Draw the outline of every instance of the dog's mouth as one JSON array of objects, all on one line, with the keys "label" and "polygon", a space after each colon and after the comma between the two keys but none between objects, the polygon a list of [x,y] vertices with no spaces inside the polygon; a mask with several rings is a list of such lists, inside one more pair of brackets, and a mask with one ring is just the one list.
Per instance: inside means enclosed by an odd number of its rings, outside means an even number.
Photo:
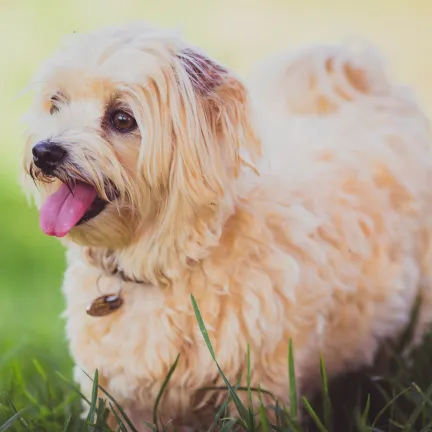
[{"label": "dog's mouth", "polygon": [[40,211],[40,226],[43,232],[47,235],[59,237],[64,237],[76,226],[80,225],[89,221],[99,215],[108,203],[100,197],[94,187],[86,183],[80,181],[76,181],[72,184],[63,183],[59,189],[47,198]]}]

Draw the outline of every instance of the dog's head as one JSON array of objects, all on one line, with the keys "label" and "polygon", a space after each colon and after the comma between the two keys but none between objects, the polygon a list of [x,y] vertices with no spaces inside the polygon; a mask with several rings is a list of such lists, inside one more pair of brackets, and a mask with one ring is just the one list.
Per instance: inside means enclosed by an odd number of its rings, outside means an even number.
[{"label": "dog's head", "polygon": [[[212,214],[228,195],[232,197],[235,181],[242,169],[260,153],[259,144],[250,125],[247,95],[243,86],[228,70],[186,44],[175,35],[139,24],[113,28],[82,35],[74,35],[43,67],[35,81],[37,95],[27,117],[28,133],[24,159],[25,182],[36,198],[40,208],[40,225],[45,234],[61,237],[69,235],[72,240],[82,244],[114,248],[126,246],[142,229],[160,227],[201,214]],[[27,183],[32,178],[37,188]]]}]

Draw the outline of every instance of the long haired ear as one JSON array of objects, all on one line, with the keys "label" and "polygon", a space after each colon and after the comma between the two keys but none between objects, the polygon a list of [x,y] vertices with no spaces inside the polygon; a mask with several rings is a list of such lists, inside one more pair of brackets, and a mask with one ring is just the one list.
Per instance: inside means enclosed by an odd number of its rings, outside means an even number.
[{"label": "long haired ear", "polygon": [[177,54],[174,69],[177,89],[171,99],[171,113],[179,113],[172,116],[174,141],[173,158],[171,166],[171,191],[175,190],[194,206],[213,205],[219,202],[221,198],[231,191],[235,180],[243,168],[254,169],[254,165],[261,152],[260,142],[254,131],[247,92],[241,82],[223,67],[196,50],[186,49]]}]

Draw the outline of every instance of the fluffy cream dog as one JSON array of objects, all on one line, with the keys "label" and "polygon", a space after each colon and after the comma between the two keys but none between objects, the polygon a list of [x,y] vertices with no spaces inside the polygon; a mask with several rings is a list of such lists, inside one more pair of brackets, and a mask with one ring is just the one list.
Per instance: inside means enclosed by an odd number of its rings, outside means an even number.
[{"label": "fluffy cream dog", "polygon": [[[374,54],[351,51],[344,47],[313,47],[265,62],[253,77],[251,99],[241,81],[231,72],[173,34],[137,23],[74,36],[47,62],[35,80],[37,95],[27,118],[28,136],[24,160],[26,186],[38,201],[42,231],[62,238],[67,248],[67,267],[63,288],[67,301],[67,333],[76,365],[76,378],[87,395],[93,385],[80,368],[92,375],[97,367],[101,383],[126,409],[138,425],[151,420],[154,402],[168,371],[180,352],[180,360],[159,408],[163,420],[193,425],[226,393],[199,390],[220,384],[219,374],[202,339],[191,304],[191,292],[197,300],[223,371],[233,383],[245,368],[247,343],[251,343],[252,381],[286,402],[288,392],[287,359],[289,338],[293,340],[298,381],[302,391],[313,391],[319,383],[319,353],[323,354],[330,377],[371,363],[382,340],[395,337],[406,327],[416,296],[424,296],[418,334],[419,339],[432,313],[431,250],[432,217],[430,136],[426,119],[408,90],[391,82]],[[122,306],[108,315],[96,317],[86,314],[87,306],[102,294],[115,294],[121,289]]]}]

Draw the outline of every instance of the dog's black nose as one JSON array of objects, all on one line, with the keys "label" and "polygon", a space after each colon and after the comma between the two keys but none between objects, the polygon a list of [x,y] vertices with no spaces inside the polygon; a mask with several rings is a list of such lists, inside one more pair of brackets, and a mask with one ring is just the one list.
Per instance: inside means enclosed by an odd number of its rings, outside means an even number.
[{"label": "dog's black nose", "polygon": [[55,143],[48,141],[41,141],[34,146],[32,150],[33,155],[33,159],[36,166],[45,172],[49,172],[54,170],[62,160],[66,154],[66,151],[59,145]]}]

